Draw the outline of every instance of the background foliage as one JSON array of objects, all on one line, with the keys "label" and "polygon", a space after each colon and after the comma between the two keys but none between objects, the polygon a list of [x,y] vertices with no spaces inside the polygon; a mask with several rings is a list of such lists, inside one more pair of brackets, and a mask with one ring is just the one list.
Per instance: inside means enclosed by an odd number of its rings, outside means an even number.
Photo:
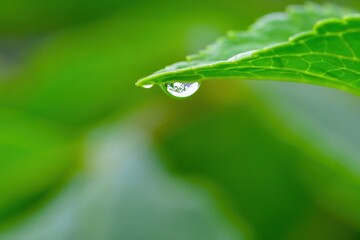
[{"label": "background foliage", "polygon": [[[125,239],[129,240],[168,239],[306,239],[347,240],[360,238],[360,162],[359,137],[360,101],[358,97],[343,92],[325,88],[291,83],[228,81],[204,83],[198,93],[188,100],[178,101],[165,96],[159,89],[143,90],[133,86],[136,80],[203,47],[230,29],[243,30],[256,19],[267,13],[281,11],[289,4],[303,2],[286,0],[200,1],[149,2],[104,0],[78,1],[63,0],[47,1],[4,0],[0,5],[0,239],[12,240],[71,239]],[[360,9],[359,1],[345,0],[336,3]]]}]

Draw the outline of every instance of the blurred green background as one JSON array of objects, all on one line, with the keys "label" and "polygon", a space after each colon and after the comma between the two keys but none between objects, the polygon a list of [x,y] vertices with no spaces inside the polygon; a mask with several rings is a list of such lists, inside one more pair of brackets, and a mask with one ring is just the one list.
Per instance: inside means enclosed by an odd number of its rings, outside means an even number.
[{"label": "blurred green background", "polygon": [[[157,88],[147,90],[134,87],[136,80],[201,49],[229,30],[244,30],[258,18],[267,13],[284,10],[287,5],[304,3],[296,0],[214,0],[184,1],[92,0],[84,1],[56,0],[50,1],[2,0],[0,7],[0,240],[109,240],[113,239],[134,240],[224,240],[270,239],[345,240],[360,239],[360,98],[337,90],[291,83],[259,82],[230,80],[205,82],[193,97],[181,101],[169,98]],[[359,9],[359,0],[339,0],[331,2]]]}]

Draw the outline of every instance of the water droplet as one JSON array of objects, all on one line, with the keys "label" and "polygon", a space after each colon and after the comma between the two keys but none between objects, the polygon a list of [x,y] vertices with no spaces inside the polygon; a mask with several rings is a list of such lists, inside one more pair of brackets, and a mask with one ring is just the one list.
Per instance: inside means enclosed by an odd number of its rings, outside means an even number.
[{"label": "water droplet", "polygon": [[153,87],[153,84],[147,84],[149,85],[144,85],[141,87],[148,89]]},{"label": "water droplet", "polygon": [[165,88],[167,92],[173,96],[181,98],[188,97],[192,95],[199,89],[200,85],[200,83],[198,82],[189,83],[183,82],[175,82],[173,83],[169,83],[165,84]]}]

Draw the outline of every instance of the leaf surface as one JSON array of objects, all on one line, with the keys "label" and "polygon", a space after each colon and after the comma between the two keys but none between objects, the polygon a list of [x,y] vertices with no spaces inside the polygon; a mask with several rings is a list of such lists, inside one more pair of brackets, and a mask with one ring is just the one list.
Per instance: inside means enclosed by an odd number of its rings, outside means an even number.
[{"label": "leaf surface", "polygon": [[151,84],[160,84],[179,81],[189,82],[221,78],[262,79],[271,80],[302,82],[333,87],[359,93],[360,82],[358,80],[360,76],[360,48],[357,43],[360,38],[360,15],[355,13],[349,14],[352,10],[339,8],[333,5],[327,5],[321,6],[310,3],[302,7],[298,6],[291,6],[286,13],[274,13],[264,17],[254,24],[250,30],[245,32],[230,32],[227,37],[221,39],[217,42],[198,54],[188,57],[188,61],[177,63],[140,80],[136,84],[140,86]]}]

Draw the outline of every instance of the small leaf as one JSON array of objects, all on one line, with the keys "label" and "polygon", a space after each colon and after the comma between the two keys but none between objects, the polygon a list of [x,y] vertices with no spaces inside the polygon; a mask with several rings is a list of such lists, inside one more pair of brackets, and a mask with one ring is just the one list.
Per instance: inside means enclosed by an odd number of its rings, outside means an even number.
[{"label": "small leaf", "polygon": [[360,58],[360,48],[358,44],[360,37],[360,14],[347,14],[352,11],[332,5],[321,6],[310,3],[302,7],[298,6],[290,7],[286,13],[273,13],[261,19],[247,32],[230,32],[227,37],[221,39],[199,54],[188,57],[188,61],[177,63],[138,81],[135,85],[142,86],[148,84],[160,84],[178,81],[191,82],[205,79],[232,78],[253,79],[302,82],[333,87],[354,92],[360,92]]}]

